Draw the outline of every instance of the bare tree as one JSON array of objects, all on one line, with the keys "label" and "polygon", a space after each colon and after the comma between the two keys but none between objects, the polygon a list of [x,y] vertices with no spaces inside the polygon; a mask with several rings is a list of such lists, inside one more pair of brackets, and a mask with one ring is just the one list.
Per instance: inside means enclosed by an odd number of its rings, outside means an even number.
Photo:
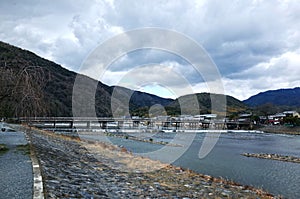
[{"label": "bare tree", "polygon": [[0,81],[1,85],[0,92],[0,101],[2,101],[6,104],[4,108],[9,108],[11,113],[16,117],[30,117],[43,116],[46,112],[47,108],[44,97],[43,93],[43,89],[46,84],[48,80],[48,77],[45,69],[39,66],[25,66],[20,69],[16,71],[10,68],[5,67],[1,67],[0,72],[1,77]]}]

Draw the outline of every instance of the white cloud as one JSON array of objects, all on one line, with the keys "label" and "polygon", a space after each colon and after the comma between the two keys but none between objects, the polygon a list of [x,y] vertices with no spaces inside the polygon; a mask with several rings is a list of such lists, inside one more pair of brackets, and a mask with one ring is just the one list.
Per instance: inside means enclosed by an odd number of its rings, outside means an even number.
[{"label": "white cloud", "polygon": [[275,79],[279,77],[285,80],[292,80],[299,79],[300,71],[300,51],[296,51],[294,52],[288,52],[284,53],[277,57],[272,58],[266,62],[262,62],[248,69],[236,74],[232,74],[231,76],[235,79],[247,79],[245,78],[251,79],[255,79],[263,77],[271,77]]},{"label": "white cloud", "polygon": [[172,64],[164,64],[160,65],[156,64],[146,65],[137,67],[127,71],[116,72],[108,70],[105,72],[100,80],[111,84],[126,87],[134,90],[145,91],[151,91],[151,94],[156,87],[158,90],[158,94],[161,94],[166,97],[172,98],[177,97],[188,94],[193,93],[192,84],[181,74],[176,71]]},{"label": "white cloud", "polygon": [[[0,40],[25,48],[54,61],[59,63],[72,70],[78,70],[85,57],[99,44],[105,40],[123,31],[150,26],[154,27],[169,28],[184,33],[204,46],[217,65],[223,77],[223,82],[227,93],[236,97],[244,99],[263,90],[299,86],[299,59],[300,33],[300,3],[296,0],[256,1],[258,0],[230,1],[207,0],[203,1],[167,1],[104,0],[79,1],[63,0],[54,3],[50,1],[26,0],[22,1],[0,1]],[[157,53],[150,50],[144,53],[127,55],[112,68],[105,80],[109,84],[115,82],[134,67],[150,63],[165,64],[169,66],[173,65],[175,71],[186,78],[197,92],[204,89],[205,85],[200,77],[193,72],[180,58],[163,53]],[[148,71],[141,71],[136,77],[157,81],[160,75],[156,74],[146,76],[143,73]],[[174,87],[183,91],[186,87],[171,80],[165,80],[164,84],[174,83]]]},{"label": "white cloud", "polygon": [[231,75],[231,78],[224,78],[223,81],[227,92],[241,99],[246,99],[253,95],[266,90],[270,90],[282,88],[289,88],[298,87],[300,84],[300,50],[293,52],[287,52],[277,57],[272,58],[267,62],[263,62],[256,65],[242,72]]},{"label": "white cloud", "polygon": [[42,56],[59,63],[73,70],[77,70],[88,53],[98,45],[102,41],[122,31],[121,27],[111,25],[102,17],[111,7],[112,1],[103,2],[94,0],[88,2],[81,0],[75,2],[68,0],[63,0],[55,3],[35,1],[28,1],[8,2],[0,2],[0,31],[0,39],[10,43],[33,51]]}]

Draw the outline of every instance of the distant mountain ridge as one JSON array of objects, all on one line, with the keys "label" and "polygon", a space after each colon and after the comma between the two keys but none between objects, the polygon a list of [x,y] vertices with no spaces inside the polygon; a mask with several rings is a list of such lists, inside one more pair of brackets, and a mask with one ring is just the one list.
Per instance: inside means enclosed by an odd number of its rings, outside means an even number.
[{"label": "distant mountain ridge", "polygon": [[[231,96],[219,94],[207,93],[203,92],[205,93],[198,93],[194,95],[188,95],[182,96],[178,98],[173,102],[166,107],[168,111],[169,110],[175,113],[181,112],[180,111],[180,103],[189,104],[191,104],[195,102],[195,98],[196,96],[199,105],[200,111],[201,112],[194,112],[194,114],[204,114],[209,113],[211,112],[212,104],[211,100],[213,99],[215,101],[215,105],[222,105],[222,103],[226,102],[226,104],[223,104],[223,109],[220,106],[217,111],[223,110],[222,111],[217,114],[223,114],[227,113],[228,114],[226,115],[235,113],[242,112],[248,109],[248,108],[244,103],[237,99]],[[193,112],[193,110],[184,110],[188,112]],[[187,109],[191,108],[194,106],[188,107],[187,105]]]},{"label": "distant mountain ridge", "polygon": [[262,92],[249,98],[249,99],[242,101],[247,105],[253,107],[259,106],[270,103],[271,104],[279,106],[283,106],[300,107],[300,87],[296,87],[296,88],[287,89],[283,89],[273,90]]}]

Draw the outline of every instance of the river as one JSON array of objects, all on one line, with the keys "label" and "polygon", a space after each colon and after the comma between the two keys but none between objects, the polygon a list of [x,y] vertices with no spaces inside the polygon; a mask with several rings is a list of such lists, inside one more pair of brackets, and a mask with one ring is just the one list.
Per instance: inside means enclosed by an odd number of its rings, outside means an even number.
[{"label": "river", "polygon": [[[210,175],[216,177],[222,177],[246,185],[250,185],[258,188],[262,188],[271,193],[277,195],[281,195],[288,198],[300,198],[300,164],[295,163],[278,161],[266,159],[249,158],[241,155],[243,153],[274,153],[284,155],[300,156],[300,136],[294,135],[272,134],[266,133],[242,132],[234,132],[222,133],[217,143],[211,152],[203,159],[198,158],[199,150],[206,134],[204,133],[196,133],[195,137],[185,153],[178,158],[173,164],[179,166],[191,169],[197,172]],[[166,158],[162,155],[149,155],[165,146],[115,137],[108,137],[109,141],[115,144],[124,146],[130,151],[137,154],[143,153],[144,156],[148,156],[153,159],[158,159],[164,162]],[[174,133],[166,133],[148,134],[144,133],[143,135],[138,134],[139,137],[143,137],[152,136],[153,141],[160,141],[171,142],[175,135]],[[104,140],[103,136],[87,135],[80,135],[89,139]],[[209,136],[215,136],[213,133]],[[175,151],[177,147],[173,147]]]}]

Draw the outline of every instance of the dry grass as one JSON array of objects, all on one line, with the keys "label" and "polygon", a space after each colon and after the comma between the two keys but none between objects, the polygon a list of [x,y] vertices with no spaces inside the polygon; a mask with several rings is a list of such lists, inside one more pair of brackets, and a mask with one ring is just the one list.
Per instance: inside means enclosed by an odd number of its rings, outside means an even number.
[{"label": "dry grass", "polygon": [[127,151],[127,149],[123,147],[121,148],[114,145],[104,143],[96,142],[94,143],[82,142],[83,146],[91,153],[97,158],[101,161],[102,161],[106,160],[106,164],[107,162],[111,167],[120,169],[121,170],[127,172],[149,172],[157,170],[165,167],[169,165],[168,164],[164,164],[158,161],[152,160],[151,159],[139,156],[136,156],[131,153]]}]

